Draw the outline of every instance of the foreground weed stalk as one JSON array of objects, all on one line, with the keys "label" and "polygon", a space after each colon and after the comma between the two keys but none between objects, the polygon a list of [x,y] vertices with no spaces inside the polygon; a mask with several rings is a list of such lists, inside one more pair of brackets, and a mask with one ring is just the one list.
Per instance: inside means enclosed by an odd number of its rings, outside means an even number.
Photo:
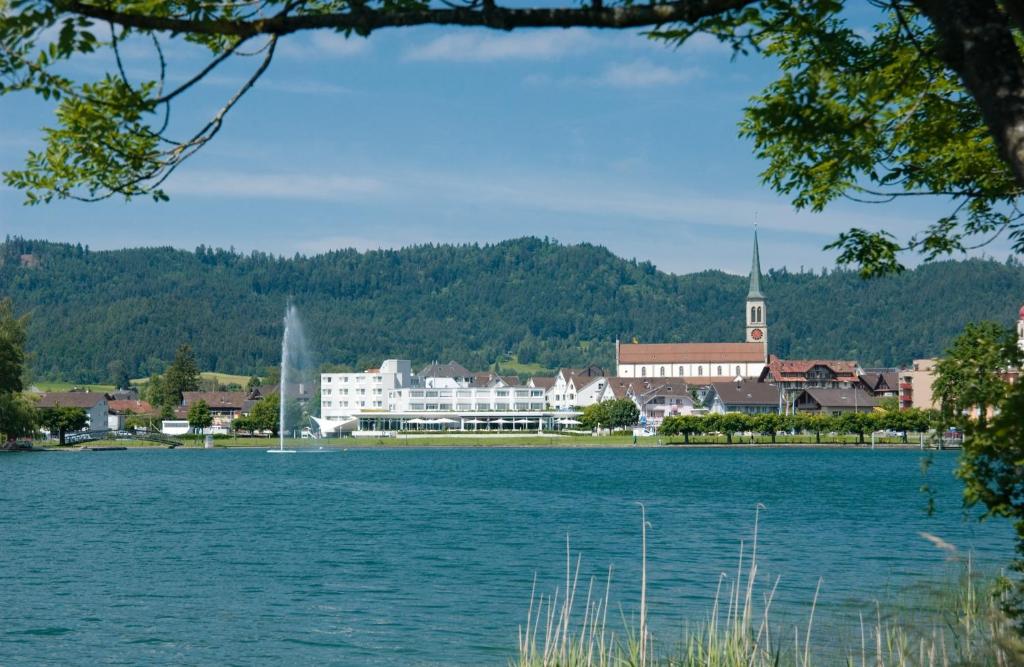
[{"label": "foreground weed stalk", "polygon": [[622,615],[622,629],[619,635],[608,627],[609,594],[613,569],[609,568],[603,596],[594,594],[595,581],[589,582],[582,611],[575,610],[581,556],[573,566],[568,535],[566,541],[565,588],[547,597],[537,593],[535,575],[526,622],[518,631],[518,657],[510,663],[516,667],[802,667],[843,664],[847,667],[1009,667],[1024,664],[1024,640],[1000,609],[1009,588],[989,583],[980,585],[970,557],[964,560],[960,581],[934,600],[923,623],[906,616],[883,619],[881,606],[876,603],[874,623],[866,626],[860,615],[860,645],[856,648],[812,640],[815,614],[823,582],[819,579],[803,631],[799,625],[792,626],[791,639],[778,643],[769,618],[780,578],[758,596],[757,544],[760,506],[756,507],[750,558],[741,540],[737,572],[725,591],[722,586],[730,579],[726,572],[720,575],[710,612],[704,624],[684,629],[682,644],[675,650],[658,655],[649,625],[647,586],[647,509],[641,504],[641,569],[639,618],[636,626]]}]

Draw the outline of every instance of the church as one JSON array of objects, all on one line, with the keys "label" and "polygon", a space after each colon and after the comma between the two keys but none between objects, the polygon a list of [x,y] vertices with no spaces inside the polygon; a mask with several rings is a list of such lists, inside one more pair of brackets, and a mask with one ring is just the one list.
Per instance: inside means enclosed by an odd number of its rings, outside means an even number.
[{"label": "church", "polygon": [[755,228],[753,253],[749,289],[744,310],[746,329],[745,342],[685,343],[616,343],[617,376],[624,378],[683,378],[687,384],[705,385],[714,382],[733,381],[736,377],[755,378],[760,376],[768,360],[767,347],[768,336],[766,298],[761,289],[761,277],[757,233]]}]

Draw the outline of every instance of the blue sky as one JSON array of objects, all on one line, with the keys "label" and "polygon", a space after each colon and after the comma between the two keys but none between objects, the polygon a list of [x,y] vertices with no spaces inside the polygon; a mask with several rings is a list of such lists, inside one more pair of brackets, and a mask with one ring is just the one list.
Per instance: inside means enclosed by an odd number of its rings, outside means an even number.
[{"label": "blue sky", "polygon": [[[190,249],[200,244],[287,254],[320,252],[338,247],[379,248],[429,242],[487,242],[525,235],[549,236],[567,243],[587,241],[605,245],[619,255],[653,261],[661,269],[679,273],[715,268],[742,274],[749,266],[751,228],[759,223],[763,267],[820,268],[834,261],[821,247],[849,227],[885,228],[904,238],[947,210],[940,202],[873,206],[839,202],[821,214],[799,213],[760,183],[751,144],[736,137],[742,105],[776,75],[770,63],[752,57],[732,61],[729,49],[702,35],[677,51],[634,33],[564,30],[501,33],[479,29],[418,28],[380,32],[362,40],[323,32],[286,37],[266,75],[231,114],[218,138],[168,180],[169,203],[111,201],[99,204],[64,202],[24,208],[20,193],[0,187],[0,233],[87,243],[95,249],[145,245],[171,245]],[[52,105],[26,95],[0,96],[0,169],[17,168],[52,118]],[[181,134],[210,116],[257,63],[250,57],[218,70],[173,110]],[[183,80],[205,62],[198,50],[178,43],[168,45],[171,80]],[[155,62],[143,43],[126,46],[130,76],[146,77]],[[73,65],[77,77],[95,77],[111,65],[106,52]],[[987,252],[1006,256],[998,245]]]}]

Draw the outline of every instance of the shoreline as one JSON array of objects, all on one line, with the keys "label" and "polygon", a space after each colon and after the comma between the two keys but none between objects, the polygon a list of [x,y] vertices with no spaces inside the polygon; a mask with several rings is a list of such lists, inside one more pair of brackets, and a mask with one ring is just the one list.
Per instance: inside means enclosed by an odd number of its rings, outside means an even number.
[{"label": "shoreline", "polygon": [[[419,439],[409,442],[393,439],[348,442],[340,441],[308,445],[296,442],[286,442],[286,448],[314,451],[342,451],[350,449],[378,449],[382,450],[411,449],[604,449],[671,450],[675,451],[705,449],[782,450],[836,450],[840,449],[857,450],[883,450],[960,451],[955,449],[922,448],[917,443],[878,443],[873,446],[869,443],[816,443],[812,442],[756,443],[693,443],[687,444],[680,442],[652,443],[624,441],[620,442],[581,441],[573,442],[568,438],[552,438],[550,442],[516,443],[513,438],[493,438],[468,442],[460,442],[456,439],[443,441],[439,438],[435,441],[423,441]],[[38,446],[34,449],[22,451],[51,452],[86,452],[95,447],[124,446],[126,451],[137,450],[169,449],[164,445],[136,441],[118,440],[114,441],[98,441],[86,446]],[[276,448],[276,440],[258,444],[240,443],[216,444],[212,450],[257,450],[264,451]],[[174,449],[183,450],[207,450],[204,446],[186,444]]]}]

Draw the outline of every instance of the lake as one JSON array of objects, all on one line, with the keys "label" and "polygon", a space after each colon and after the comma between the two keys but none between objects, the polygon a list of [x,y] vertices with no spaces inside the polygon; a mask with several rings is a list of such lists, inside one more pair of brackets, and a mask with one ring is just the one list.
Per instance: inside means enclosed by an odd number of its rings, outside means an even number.
[{"label": "lake", "polygon": [[937,452],[927,478],[936,493],[937,513],[927,516],[919,451],[808,449],[382,449],[272,456],[260,450],[153,450],[1,455],[0,473],[0,664],[172,664],[505,665],[515,649],[518,626],[525,621],[535,574],[538,592],[550,593],[564,580],[566,534],[574,556],[582,553],[581,582],[596,578],[600,592],[612,566],[610,626],[620,628],[619,609],[628,617],[638,609],[641,553],[641,502],[647,507],[650,616],[658,646],[677,640],[684,621],[699,622],[707,615],[721,573],[735,576],[740,541],[751,539],[757,503],[761,503],[758,554],[765,587],[779,578],[776,602],[779,622],[804,619],[821,577],[820,622],[840,627],[860,611],[873,614],[873,600],[894,600],[956,571],[942,552],[918,534],[927,531],[973,554],[981,567],[998,567],[1012,556],[1012,532],[1006,522],[979,524],[963,515],[960,483],[952,476],[956,453]]}]

